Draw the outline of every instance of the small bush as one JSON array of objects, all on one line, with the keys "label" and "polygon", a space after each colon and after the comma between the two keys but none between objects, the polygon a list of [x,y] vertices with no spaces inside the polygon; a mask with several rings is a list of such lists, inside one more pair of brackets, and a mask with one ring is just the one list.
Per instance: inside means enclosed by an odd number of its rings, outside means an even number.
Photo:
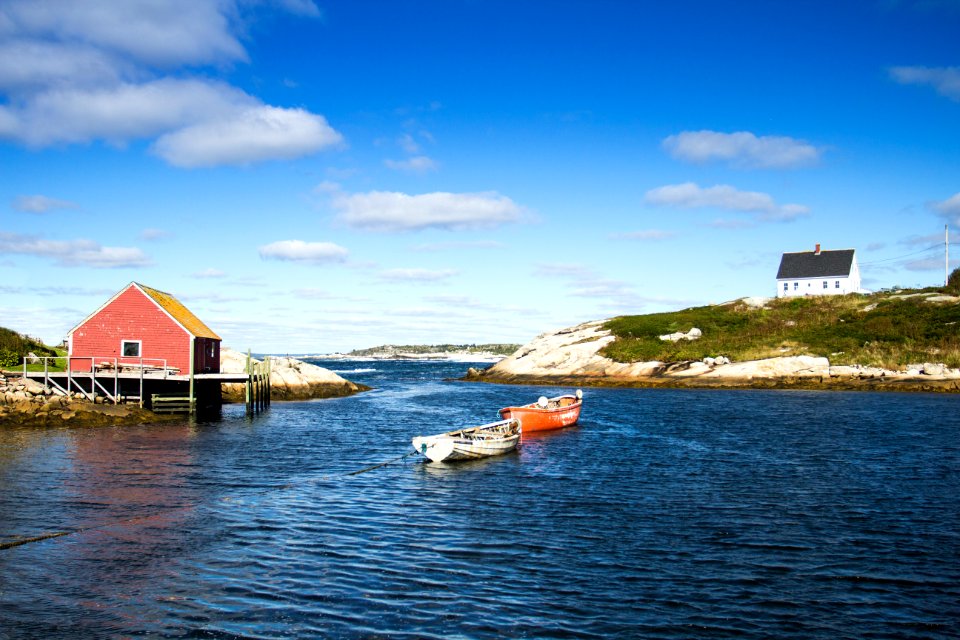
[{"label": "small bush", "polygon": [[12,350],[6,349],[0,349],[0,367],[7,368],[15,367],[21,364],[22,362],[20,355]]},{"label": "small bush", "polygon": [[951,272],[948,278],[946,288],[945,286],[945,291],[954,295],[960,295],[960,266]]}]

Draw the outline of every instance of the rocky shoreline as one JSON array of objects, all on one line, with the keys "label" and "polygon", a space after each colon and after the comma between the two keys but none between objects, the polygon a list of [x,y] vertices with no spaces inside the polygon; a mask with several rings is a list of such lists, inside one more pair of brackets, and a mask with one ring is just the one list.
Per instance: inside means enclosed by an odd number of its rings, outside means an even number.
[{"label": "rocky shoreline", "polygon": [[[112,404],[99,397],[92,402],[81,394],[58,395],[37,382],[12,373],[0,374],[0,427],[110,426],[140,424],[182,420],[184,415],[158,414],[133,404]],[[291,358],[273,358],[271,373],[271,399],[278,401],[345,397],[368,390],[367,386],[351,382],[326,369]],[[246,355],[223,348],[222,371],[229,373],[243,372],[246,365]],[[245,384],[223,384],[222,389],[223,403],[245,402]]]},{"label": "rocky shoreline", "polygon": [[177,416],[159,415],[135,405],[115,405],[101,402],[92,402],[80,394],[58,395],[31,380],[18,377],[6,377],[0,373],[0,427],[41,427],[74,426],[95,427],[162,422],[179,419]]},{"label": "rocky shoreline", "polygon": [[948,392],[960,393],[960,369],[951,369],[939,363],[917,363],[897,371],[857,365],[832,365],[826,357],[790,356],[744,362],[732,362],[721,356],[676,363],[651,362],[619,363],[598,354],[599,350],[616,339],[604,327],[603,320],[540,335],[509,357],[486,369],[469,369],[463,380],[510,384],[570,386],[705,388],[736,388]]},{"label": "rocky shoreline", "polygon": [[[368,386],[352,382],[324,368],[289,357],[270,357],[271,372],[270,379],[272,401],[286,401],[345,397],[369,390]],[[247,359],[245,354],[225,347],[221,352],[221,370],[225,373],[240,373],[245,370]],[[245,384],[222,384],[223,403],[243,402],[245,398]],[[261,362],[255,358],[253,362]]]}]

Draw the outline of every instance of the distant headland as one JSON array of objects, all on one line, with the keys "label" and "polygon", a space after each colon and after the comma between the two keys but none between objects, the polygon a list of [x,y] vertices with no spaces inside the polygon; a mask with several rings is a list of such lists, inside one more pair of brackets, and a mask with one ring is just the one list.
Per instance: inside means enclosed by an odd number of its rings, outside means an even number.
[{"label": "distant headland", "polygon": [[306,356],[300,356],[318,359],[360,359],[383,360],[443,360],[469,362],[496,362],[515,352],[521,345],[513,343],[492,343],[488,344],[450,344],[428,345],[384,345],[342,353]]}]

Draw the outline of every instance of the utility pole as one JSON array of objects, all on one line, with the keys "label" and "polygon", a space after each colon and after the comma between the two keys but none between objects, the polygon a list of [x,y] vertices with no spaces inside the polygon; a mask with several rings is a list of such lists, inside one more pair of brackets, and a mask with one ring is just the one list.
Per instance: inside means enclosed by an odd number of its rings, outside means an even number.
[{"label": "utility pole", "polygon": [[949,230],[948,232],[949,225],[945,223],[945,279],[944,284],[945,288],[948,284],[949,272]]}]

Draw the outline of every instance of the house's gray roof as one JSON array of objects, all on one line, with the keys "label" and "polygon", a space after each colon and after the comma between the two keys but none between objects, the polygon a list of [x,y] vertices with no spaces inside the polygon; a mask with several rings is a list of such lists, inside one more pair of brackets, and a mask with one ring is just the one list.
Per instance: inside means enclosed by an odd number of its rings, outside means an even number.
[{"label": "house's gray roof", "polygon": [[842,250],[822,251],[817,254],[811,251],[807,252],[783,253],[776,279],[793,279],[844,276],[849,276],[852,266],[855,252],[853,248]]}]

